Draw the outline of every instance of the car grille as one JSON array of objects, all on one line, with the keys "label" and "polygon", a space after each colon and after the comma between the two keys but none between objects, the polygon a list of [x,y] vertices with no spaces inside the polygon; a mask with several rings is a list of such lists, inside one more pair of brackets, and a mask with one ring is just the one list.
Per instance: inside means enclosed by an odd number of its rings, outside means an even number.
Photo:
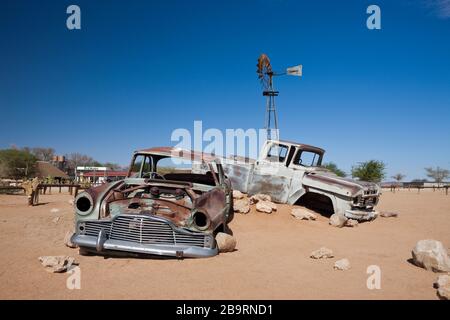
[{"label": "car grille", "polygon": [[365,198],[361,197],[358,204],[361,206],[371,206],[375,205],[376,201],[376,197],[367,197]]},{"label": "car grille", "polygon": [[199,233],[182,233],[173,229],[169,224],[162,221],[154,220],[147,217],[125,216],[118,216],[112,221],[84,221],[84,234],[92,236],[97,236],[102,228],[105,232],[108,239],[115,240],[127,241],[145,244],[176,245],[184,245],[201,247],[205,247],[207,243],[207,235]]}]

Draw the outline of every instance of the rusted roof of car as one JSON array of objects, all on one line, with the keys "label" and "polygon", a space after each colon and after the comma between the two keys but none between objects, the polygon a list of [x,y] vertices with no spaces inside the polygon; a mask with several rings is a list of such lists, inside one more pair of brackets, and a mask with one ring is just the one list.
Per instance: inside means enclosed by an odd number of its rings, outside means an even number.
[{"label": "rusted roof of car", "polygon": [[187,159],[193,161],[212,162],[214,161],[219,162],[217,157],[215,155],[191,150],[187,150],[179,148],[169,147],[154,147],[152,148],[139,150],[134,153],[140,153],[157,155],[165,157],[170,157]]},{"label": "rusted roof of car", "polygon": [[285,140],[270,140],[273,142],[278,142],[282,144],[287,144],[299,146],[303,147],[306,149],[314,150],[318,152],[325,153],[325,150],[321,148],[314,146],[306,144],[296,142]]}]

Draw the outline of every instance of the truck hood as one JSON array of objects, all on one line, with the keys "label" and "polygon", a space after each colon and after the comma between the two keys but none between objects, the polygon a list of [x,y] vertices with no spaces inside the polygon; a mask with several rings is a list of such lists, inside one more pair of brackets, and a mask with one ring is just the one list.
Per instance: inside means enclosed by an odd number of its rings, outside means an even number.
[{"label": "truck hood", "polygon": [[379,186],[375,183],[369,182],[350,179],[344,178],[338,176],[333,173],[326,171],[314,171],[305,173],[303,180],[303,184],[308,187],[315,188],[328,191],[345,196],[351,197],[355,197],[360,195],[364,195],[364,192],[368,192],[371,194],[377,195],[379,192]]}]

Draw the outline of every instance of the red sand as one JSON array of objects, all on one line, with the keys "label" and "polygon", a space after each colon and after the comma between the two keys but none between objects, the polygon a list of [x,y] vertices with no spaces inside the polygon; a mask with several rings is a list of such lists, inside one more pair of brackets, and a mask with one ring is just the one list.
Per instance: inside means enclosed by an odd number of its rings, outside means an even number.
[{"label": "red sand", "polygon": [[[25,196],[0,195],[0,299],[228,299],[438,299],[432,285],[437,275],[413,265],[407,261],[411,256],[411,250],[418,240],[429,238],[439,240],[448,248],[450,244],[450,198],[441,191],[404,191],[394,193],[387,191],[383,194],[378,209],[400,212],[399,218],[379,218],[372,222],[364,223],[355,228],[336,228],[329,226],[327,218],[320,216],[317,221],[299,221],[290,216],[290,206],[280,204],[278,212],[270,215],[253,211],[247,215],[236,214],[231,226],[238,241],[237,251],[206,259],[189,259],[181,260],[91,257],[78,255],[78,250],[65,247],[63,243],[64,235],[72,224],[73,214],[69,195],[58,194],[42,196],[40,200],[44,204],[34,207],[27,207]],[[81,272],[81,290],[69,290],[66,286],[67,274],[53,274],[46,272],[39,262],[38,257],[43,255],[73,255],[80,264]],[[369,290],[366,285],[367,275],[366,270],[369,265],[379,265],[382,273],[381,290]],[[322,245],[334,250],[335,258],[323,260],[312,260],[308,255]],[[340,258],[349,258],[352,268],[347,271],[333,271],[333,263]],[[59,213],[50,213],[51,208],[59,208]],[[55,216],[60,216],[60,221],[53,222]]]}]

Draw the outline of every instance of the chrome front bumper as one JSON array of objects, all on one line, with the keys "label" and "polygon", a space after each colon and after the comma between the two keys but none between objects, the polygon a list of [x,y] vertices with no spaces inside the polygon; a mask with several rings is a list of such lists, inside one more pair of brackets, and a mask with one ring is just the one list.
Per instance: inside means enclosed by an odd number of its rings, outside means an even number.
[{"label": "chrome front bumper", "polygon": [[373,211],[355,210],[345,210],[344,215],[346,218],[361,221],[373,220],[374,219],[378,216],[378,211],[372,210]]},{"label": "chrome front bumper", "polygon": [[76,233],[72,236],[71,241],[80,247],[91,251],[100,253],[110,251],[118,251],[142,254],[146,254],[168,256],[180,258],[187,257],[210,257],[218,254],[217,246],[214,238],[212,234],[191,231],[183,228],[178,227],[169,220],[163,218],[150,215],[140,215],[120,214],[109,220],[81,220],[77,222],[76,229]]},{"label": "chrome front bumper", "polygon": [[186,257],[191,258],[198,258],[214,256],[218,254],[218,248],[203,248],[190,246],[176,245],[153,245],[136,243],[127,241],[117,240],[102,239],[100,233],[97,238],[93,236],[81,235],[74,234],[71,239],[72,242],[82,248],[95,249],[92,251],[100,253],[103,251],[112,250],[116,251],[129,252],[141,254],[147,254],[182,258]]}]

